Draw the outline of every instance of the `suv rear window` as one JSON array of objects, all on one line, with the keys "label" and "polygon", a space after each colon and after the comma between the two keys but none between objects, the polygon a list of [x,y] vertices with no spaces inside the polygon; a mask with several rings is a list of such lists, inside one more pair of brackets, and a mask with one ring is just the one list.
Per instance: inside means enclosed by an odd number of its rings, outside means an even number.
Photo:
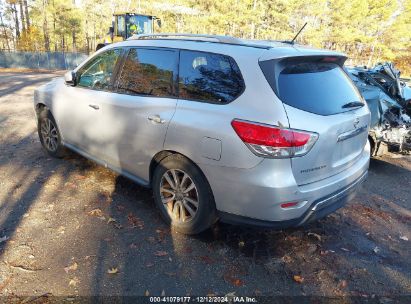
[{"label": "suv rear window", "polygon": [[286,104],[299,109],[313,113],[323,115],[331,115],[351,110],[354,108],[347,108],[342,106],[351,102],[362,102],[362,99],[353,83],[340,66],[334,63],[308,62],[303,63],[289,64],[279,73],[277,84],[277,96]]},{"label": "suv rear window", "polygon": [[244,83],[239,69],[235,61],[230,57],[224,55],[193,51],[188,51],[182,50],[180,54],[179,87],[179,97],[182,99],[194,100],[219,104],[225,104],[231,102],[243,92],[244,88]]}]

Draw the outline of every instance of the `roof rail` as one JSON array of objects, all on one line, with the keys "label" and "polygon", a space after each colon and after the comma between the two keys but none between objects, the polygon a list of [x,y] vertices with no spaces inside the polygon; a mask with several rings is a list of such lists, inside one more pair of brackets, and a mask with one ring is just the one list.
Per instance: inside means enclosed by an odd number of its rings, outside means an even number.
[{"label": "roof rail", "polygon": [[127,40],[159,39],[173,39],[190,40],[201,41],[216,42],[230,44],[234,44],[245,45],[244,41],[234,37],[230,36],[215,35],[197,34],[191,34],[169,33],[161,33],[157,34],[146,34],[134,35]]}]

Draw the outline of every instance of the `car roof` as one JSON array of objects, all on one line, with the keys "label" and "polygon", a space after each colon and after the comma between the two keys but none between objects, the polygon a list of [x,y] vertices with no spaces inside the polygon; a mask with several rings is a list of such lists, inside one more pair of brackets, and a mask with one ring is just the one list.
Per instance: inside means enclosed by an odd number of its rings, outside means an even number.
[{"label": "car roof", "polygon": [[347,58],[345,54],[332,51],[314,48],[307,46],[281,41],[265,40],[257,40],[241,39],[229,36],[190,34],[180,34],[171,33],[167,34],[151,34],[135,35],[125,41],[112,44],[100,50],[102,50],[114,47],[132,47],[141,46],[184,49],[224,54],[236,57],[236,55],[246,55],[256,57],[260,61],[289,57],[310,56],[335,56]]}]

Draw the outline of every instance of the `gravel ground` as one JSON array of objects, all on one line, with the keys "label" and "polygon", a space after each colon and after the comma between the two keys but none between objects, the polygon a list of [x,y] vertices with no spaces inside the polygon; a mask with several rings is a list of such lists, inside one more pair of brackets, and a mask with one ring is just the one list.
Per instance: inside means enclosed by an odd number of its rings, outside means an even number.
[{"label": "gravel ground", "polygon": [[134,184],[126,179],[73,153],[63,159],[52,159],[43,152],[37,135],[32,102],[34,88],[60,74],[1,72],[0,77],[0,295],[11,297],[50,295],[63,296],[116,295],[223,295],[233,292],[237,295],[278,295],[355,296],[365,298],[411,294],[411,193],[411,157],[392,154],[372,160],[369,177],[356,199],[344,208],[322,220],[303,228],[280,231],[265,231],[220,224],[197,237],[188,237],[172,231],[164,224],[154,206],[151,192]]}]

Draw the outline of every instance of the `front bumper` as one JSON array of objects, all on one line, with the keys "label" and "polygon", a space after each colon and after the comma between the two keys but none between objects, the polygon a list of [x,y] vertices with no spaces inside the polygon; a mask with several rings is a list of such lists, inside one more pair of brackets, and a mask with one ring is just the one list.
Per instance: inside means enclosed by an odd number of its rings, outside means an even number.
[{"label": "front bumper", "polygon": [[304,225],[320,219],[337,210],[343,206],[354,198],[358,189],[368,176],[368,170],[365,173],[352,183],[343,189],[320,199],[311,204],[310,208],[301,216],[294,219],[282,221],[272,221],[260,220],[248,217],[233,214],[224,212],[219,212],[219,217],[222,222],[238,225],[254,226],[255,227],[280,229],[292,227],[296,227]]}]

